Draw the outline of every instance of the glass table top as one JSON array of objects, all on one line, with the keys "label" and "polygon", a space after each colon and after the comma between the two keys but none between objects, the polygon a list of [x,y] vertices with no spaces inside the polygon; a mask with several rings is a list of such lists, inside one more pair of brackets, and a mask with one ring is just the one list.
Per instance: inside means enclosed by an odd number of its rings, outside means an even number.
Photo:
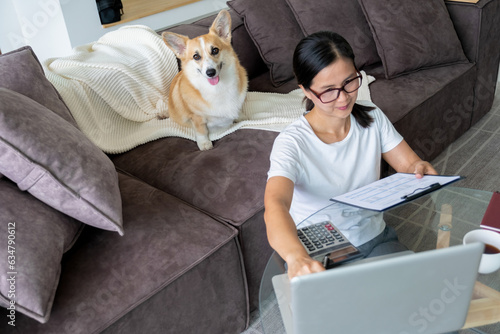
[{"label": "glass table top", "polygon": [[[478,229],[492,195],[491,192],[449,186],[410,202],[391,209],[383,213],[385,223],[395,228],[400,241],[411,250],[417,252],[435,249],[439,230],[449,231],[449,246],[461,244],[465,234],[471,230]],[[273,253],[269,260],[261,281],[260,294],[260,316],[263,329],[265,333],[279,334],[285,332],[279,309],[272,285],[272,277],[285,272],[284,262],[277,253]],[[479,274],[477,280],[482,283],[500,292],[500,270],[490,274]],[[337,209],[334,204],[317,212],[300,225],[322,221]],[[474,333],[500,333],[500,322],[492,325],[487,325],[474,329]],[[440,222],[441,213],[446,206],[451,209],[451,224],[444,226]],[[463,330],[459,333],[467,333],[471,330]]]}]

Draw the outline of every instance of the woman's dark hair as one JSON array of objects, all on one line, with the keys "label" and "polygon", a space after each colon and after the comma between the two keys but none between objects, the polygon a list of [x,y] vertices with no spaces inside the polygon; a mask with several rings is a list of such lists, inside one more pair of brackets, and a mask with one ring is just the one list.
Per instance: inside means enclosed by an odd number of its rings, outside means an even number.
[{"label": "woman's dark hair", "polygon": [[[309,90],[315,76],[322,70],[340,58],[350,59],[358,72],[354,60],[355,56],[351,47],[345,39],[337,33],[329,31],[319,31],[304,38],[299,42],[294,52],[293,59],[293,68],[295,76],[299,85],[303,85],[304,89]],[[366,129],[374,119],[367,113],[375,108],[361,105],[355,103],[353,107],[352,113],[358,123]],[[314,106],[314,102],[306,97],[306,109],[311,110]]]}]

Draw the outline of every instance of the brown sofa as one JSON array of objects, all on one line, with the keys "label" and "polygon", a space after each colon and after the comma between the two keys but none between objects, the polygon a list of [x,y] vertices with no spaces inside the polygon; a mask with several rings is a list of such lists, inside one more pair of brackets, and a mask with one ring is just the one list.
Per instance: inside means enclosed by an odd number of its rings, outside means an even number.
[{"label": "brown sofa", "polygon": [[[59,94],[45,78],[41,67],[31,49],[27,47],[0,56],[0,176],[0,234],[4,241],[0,251],[1,281],[0,302],[7,316],[0,323],[0,333],[239,333],[248,326],[250,312],[257,308],[260,277],[272,251],[267,242],[263,218],[263,198],[269,154],[276,133],[259,130],[239,130],[215,142],[212,150],[201,152],[193,141],[179,138],[163,138],[118,155],[104,155],[83,138]],[[318,1],[312,6],[301,0],[239,0],[228,2],[231,8],[233,45],[249,76],[250,91],[289,92],[297,87],[291,74],[290,56],[297,39],[312,30],[327,28],[351,36],[358,67],[377,78],[370,86],[372,100],[383,110],[414,149],[425,159],[431,160],[490,110],[493,98],[500,54],[500,0],[482,0],[475,4],[447,1],[445,8],[432,1],[429,8],[415,7],[419,2],[405,2],[409,7],[399,6],[397,1],[388,0],[382,8],[374,1]],[[438,54],[427,54],[410,22],[396,20],[410,12],[436,36],[433,46],[440,45]],[[214,15],[190,24],[181,25],[168,29],[192,37],[206,33]],[[433,10],[439,19],[429,19],[424,10]],[[400,45],[402,52],[391,52]],[[426,42],[434,36],[424,35]]]}]

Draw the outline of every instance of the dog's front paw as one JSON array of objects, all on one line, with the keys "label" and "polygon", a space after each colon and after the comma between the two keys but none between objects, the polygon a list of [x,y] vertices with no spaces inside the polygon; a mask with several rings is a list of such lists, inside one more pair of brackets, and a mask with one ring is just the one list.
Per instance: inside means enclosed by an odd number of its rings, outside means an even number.
[{"label": "dog's front paw", "polygon": [[[200,122],[199,117],[196,117],[198,118],[192,120],[195,131],[195,139],[200,150],[202,151],[209,150],[213,147],[212,143],[209,138],[209,134],[207,126],[205,122]],[[195,121],[198,120],[198,122]]]},{"label": "dog's front paw", "polygon": [[200,150],[202,151],[209,150],[213,148],[213,145],[211,141],[207,141],[209,142],[199,142],[197,143]]},{"label": "dog's front paw", "polygon": [[207,139],[203,138],[201,139],[197,139],[197,144],[200,150],[202,151],[209,150],[213,148],[213,145],[211,141]]},{"label": "dog's front paw", "polygon": [[157,119],[162,120],[168,118],[169,116],[168,112],[163,112],[158,114],[157,115]]}]

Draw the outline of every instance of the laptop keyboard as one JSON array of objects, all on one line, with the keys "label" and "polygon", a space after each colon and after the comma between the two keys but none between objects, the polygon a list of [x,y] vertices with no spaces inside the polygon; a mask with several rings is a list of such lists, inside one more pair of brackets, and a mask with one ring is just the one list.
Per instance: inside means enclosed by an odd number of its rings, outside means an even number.
[{"label": "laptop keyboard", "polygon": [[346,246],[351,244],[343,235],[342,233],[335,228],[331,222],[326,221],[302,228],[297,231],[299,239],[308,252],[311,257],[323,254],[326,254],[332,251]]}]

